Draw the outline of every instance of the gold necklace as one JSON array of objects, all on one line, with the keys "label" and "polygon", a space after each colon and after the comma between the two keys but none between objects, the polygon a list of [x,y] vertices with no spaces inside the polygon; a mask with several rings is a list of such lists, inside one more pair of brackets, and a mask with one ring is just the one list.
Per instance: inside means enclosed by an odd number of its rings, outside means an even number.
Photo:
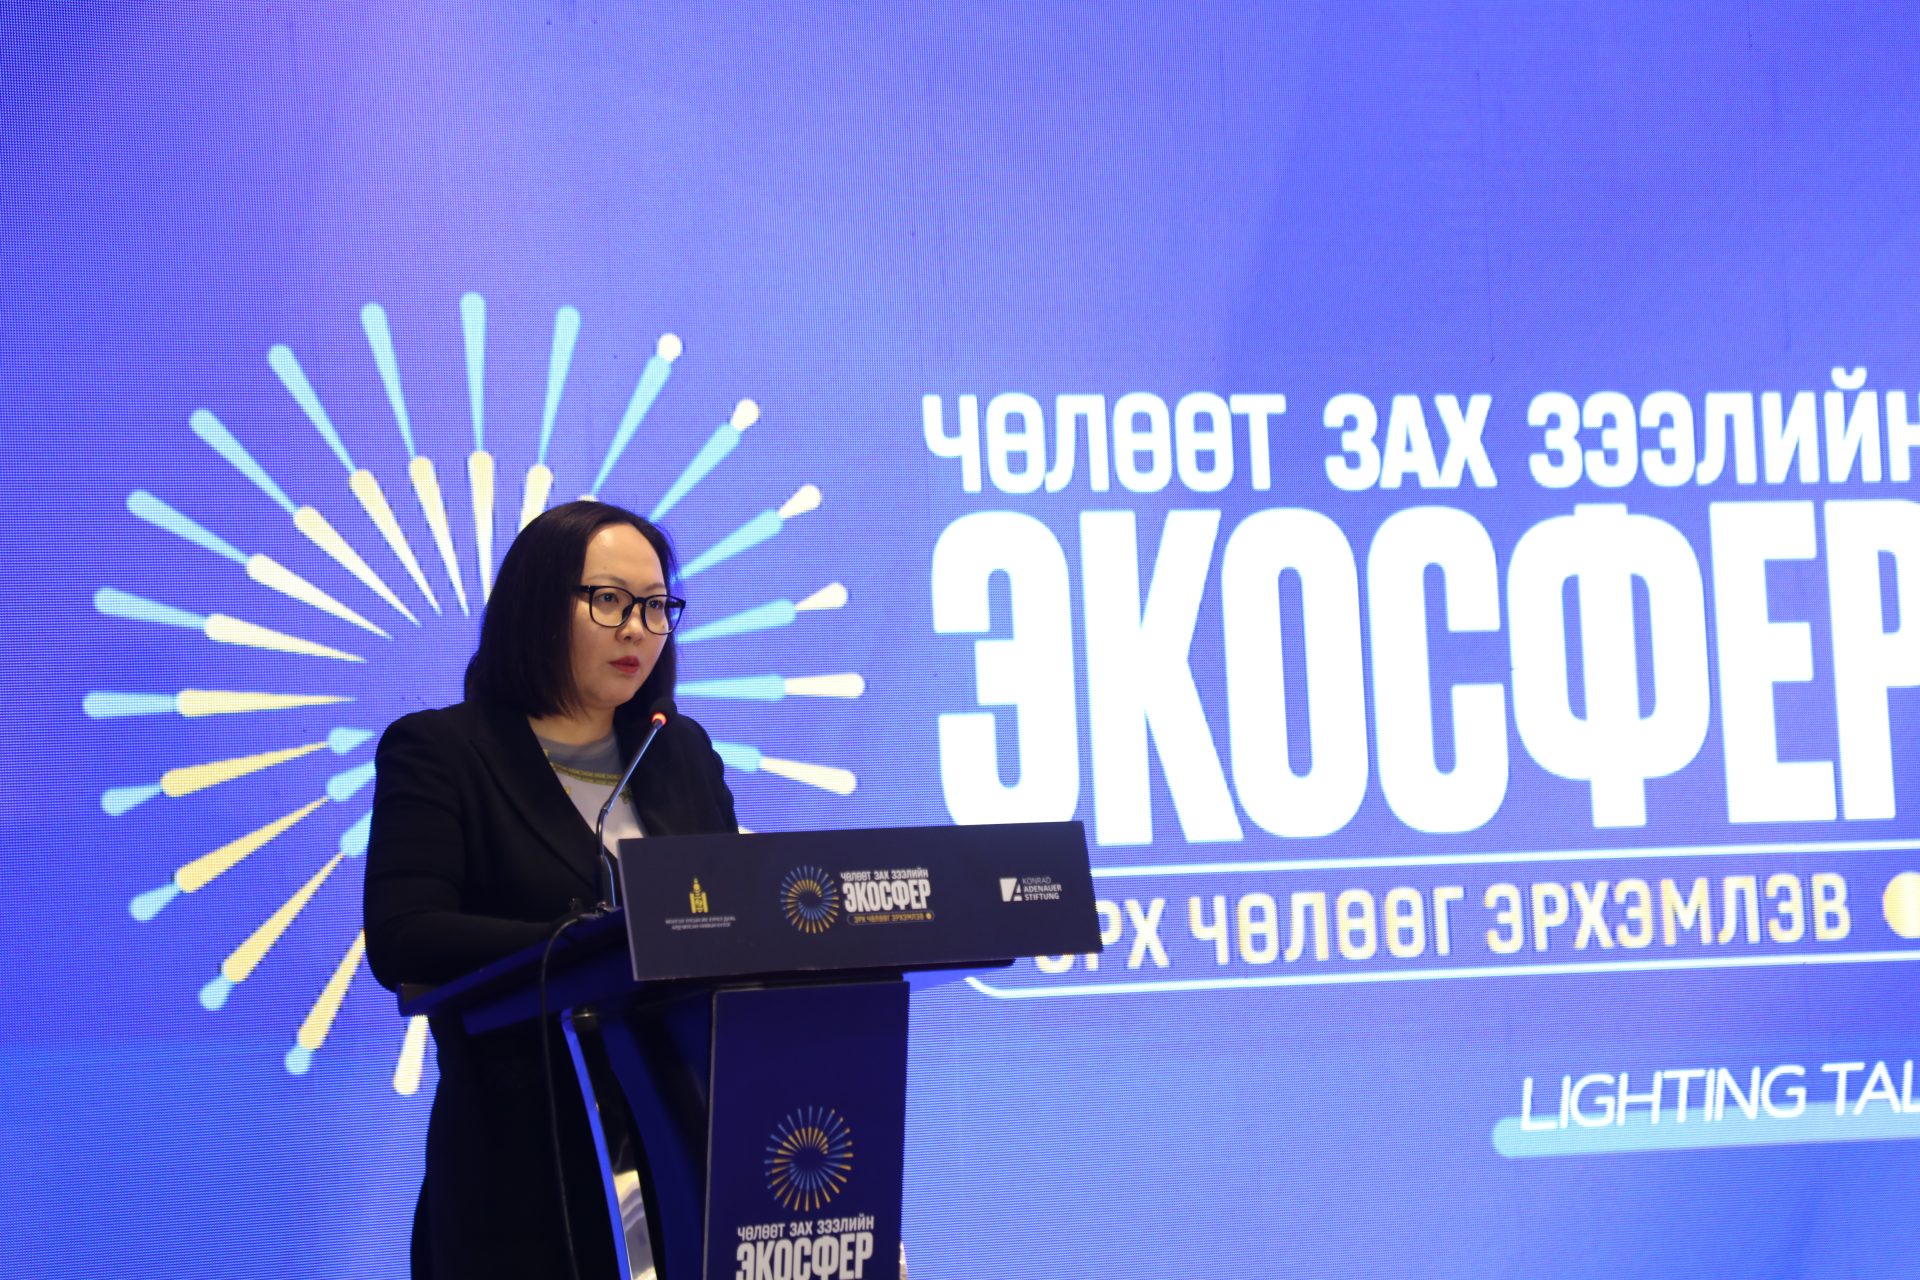
[{"label": "gold necklace", "polygon": [[[567,779],[571,778],[610,789],[619,780],[618,775],[581,769],[556,761],[542,748],[550,766],[558,776],[563,788],[571,798],[572,792],[567,783]],[[628,804],[637,808],[637,802],[633,796],[631,780],[628,786],[622,789],[621,794]]]}]

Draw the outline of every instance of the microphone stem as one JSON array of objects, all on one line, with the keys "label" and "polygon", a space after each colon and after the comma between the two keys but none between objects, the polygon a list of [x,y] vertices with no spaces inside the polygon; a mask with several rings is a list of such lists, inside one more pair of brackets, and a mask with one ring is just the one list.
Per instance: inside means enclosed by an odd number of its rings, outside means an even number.
[{"label": "microphone stem", "polygon": [[604,832],[608,817],[655,738],[666,722],[666,715],[657,712],[651,719],[647,733],[598,813],[594,834],[600,884],[602,910],[611,910],[619,906],[619,879],[616,859],[604,844]]}]

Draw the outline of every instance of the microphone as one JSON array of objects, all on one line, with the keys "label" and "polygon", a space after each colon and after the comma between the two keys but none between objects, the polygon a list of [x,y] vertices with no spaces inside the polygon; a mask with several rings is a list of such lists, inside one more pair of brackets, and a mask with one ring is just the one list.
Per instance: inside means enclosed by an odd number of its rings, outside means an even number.
[{"label": "microphone", "polygon": [[646,734],[598,813],[594,834],[599,871],[600,907],[604,911],[619,907],[619,879],[616,859],[604,844],[604,829],[612,808],[620,797],[655,738],[676,710],[672,698],[663,696],[653,704]]}]

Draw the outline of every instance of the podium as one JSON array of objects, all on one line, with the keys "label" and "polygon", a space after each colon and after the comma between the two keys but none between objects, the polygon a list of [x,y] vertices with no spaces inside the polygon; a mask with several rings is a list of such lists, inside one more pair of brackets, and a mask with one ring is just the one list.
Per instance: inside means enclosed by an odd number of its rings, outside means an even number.
[{"label": "podium", "polygon": [[1083,829],[1077,822],[656,838],[621,842],[621,909],[573,925],[550,948],[532,947],[402,1004],[404,1014],[456,1015],[476,1035],[541,1016],[543,954],[547,956],[544,1002],[558,1017],[575,1067],[600,1163],[619,1261],[627,1280],[890,1279],[900,1248],[910,974],[999,967],[1025,956],[1092,953],[1101,949]]}]

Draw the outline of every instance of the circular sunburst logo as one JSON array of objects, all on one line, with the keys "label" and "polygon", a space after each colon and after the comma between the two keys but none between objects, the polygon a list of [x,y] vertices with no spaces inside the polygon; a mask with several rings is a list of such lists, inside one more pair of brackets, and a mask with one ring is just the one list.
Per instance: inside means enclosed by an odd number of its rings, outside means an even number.
[{"label": "circular sunburst logo", "polygon": [[813,1212],[827,1205],[846,1185],[852,1168],[853,1150],[851,1130],[844,1118],[831,1108],[815,1107],[798,1110],[782,1120],[772,1133],[764,1162],[769,1190],[784,1208],[796,1212]]},{"label": "circular sunburst logo", "polygon": [[[376,733],[397,714],[434,701],[422,689],[458,690],[457,665],[471,649],[500,557],[513,534],[556,500],[574,492],[623,499],[656,520],[694,502],[761,416],[755,401],[741,398],[720,424],[659,431],[650,416],[685,352],[676,334],[661,334],[603,448],[588,449],[564,402],[582,317],[571,305],[555,312],[540,421],[503,422],[487,401],[488,303],[471,292],[459,299],[467,413],[453,457],[437,428],[416,430],[395,330],[383,305],[368,302],[357,317],[407,459],[402,474],[376,474],[371,441],[337,426],[321,386],[289,345],[272,345],[265,360],[311,435],[193,410],[179,464],[128,495],[115,539],[128,545],[126,579],[90,585],[94,610],[164,646],[144,687],[92,689],[81,711],[105,733],[124,733],[128,717],[178,728],[140,739],[165,761],[144,777],[125,752],[102,742],[100,807],[114,824],[182,823],[192,855],[175,866],[156,866],[127,909],[142,928],[178,927],[194,894],[241,894],[256,925],[235,938],[198,933],[188,942],[207,966],[197,1003],[212,1015],[258,989],[285,935],[316,913],[350,926],[324,947],[326,969],[281,975],[269,998],[289,1008],[288,1074],[309,1073],[364,962],[355,869],[368,845]],[[715,748],[731,771],[848,796],[857,786],[853,772],[831,764],[781,758],[754,745],[743,703],[860,697],[866,684],[857,672],[782,674],[739,664],[737,641],[815,622],[849,603],[841,582],[784,582],[753,575],[742,599],[737,573],[699,598],[697,615],[677,634],[684,672],[715,652],[721,674],[679,682],[681,699],[714,701]],[[682,581],[762,547],[823,503],[820,489],[798,476],[765,496],[765,508],[682,564]],[[425,1018],[410,1020],[391,1081],[401,1095],[419,1089],[427,1036]],[[232,575],[219,602],[187,599],[218,560]],[[213,815],[199,795],[217,787],[227,807]],[[836,907],[801,895],[809,914]],[[645,423],[648,447],[628,451]],[[308,456],[289,465],[296,439]]]},{"label": "circular sunburst logo", "polygon": [[790,924],[804,933],[815,934],[823,932],[836,921],[840,908],[840,894],[830,875],[819,867],[803,866],[791,870],[781,883],[780,896],[782,908]]}]

